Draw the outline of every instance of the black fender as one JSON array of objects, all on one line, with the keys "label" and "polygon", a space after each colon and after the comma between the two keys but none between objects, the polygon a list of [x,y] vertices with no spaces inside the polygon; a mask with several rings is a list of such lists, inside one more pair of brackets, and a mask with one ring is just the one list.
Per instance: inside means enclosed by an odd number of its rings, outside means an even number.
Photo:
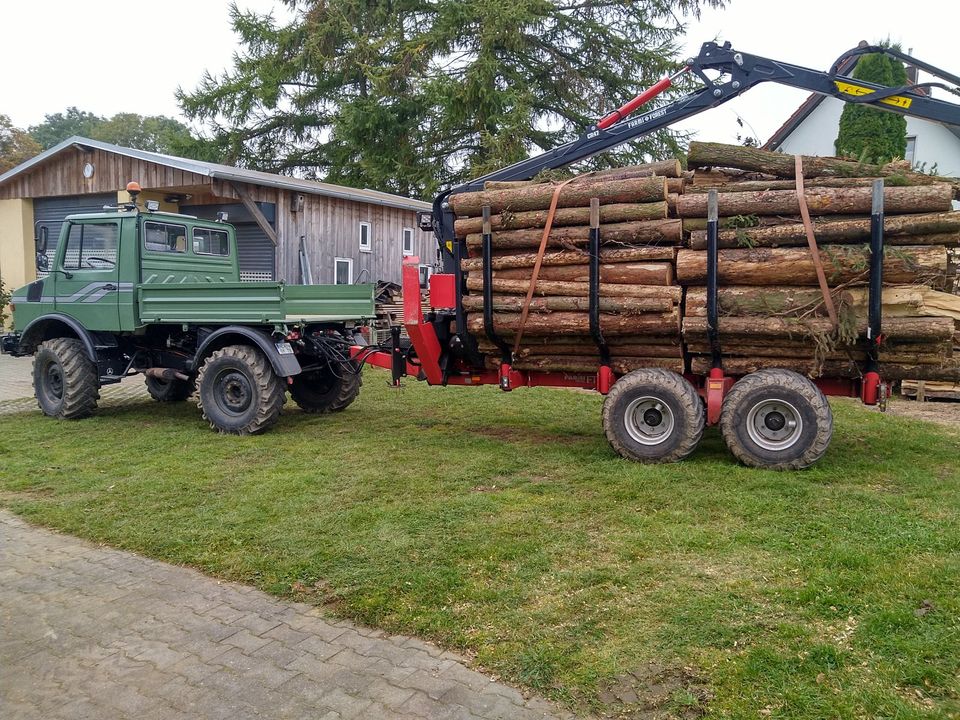
[{"label": "black fender", "polygon": [[38,317],[31,321],[24,329],[20,337],[19,346],[19,352],[23,354],[32,354],[36,348],[45,338],[45,328],[51,323],[61,323],[69,328],[81,342],[89,359],[95,363],[99,362],[96,344],[93,335],[75,319],[62,313],[49,313]]},{"label": "black fender", "polygon": [[246,326],[232,325],[219,328],[205,337],[200,344],[194,356],[192,367],[196,370],[210,353],[234,342],[223,342],[226,336],[239,336],[249,341],[260,349],[268,359],[275,373],[281,377],[295,376],[301,373],[300,363],[294,354],[282,354],[278,351],[276,343],[268,333]]}]

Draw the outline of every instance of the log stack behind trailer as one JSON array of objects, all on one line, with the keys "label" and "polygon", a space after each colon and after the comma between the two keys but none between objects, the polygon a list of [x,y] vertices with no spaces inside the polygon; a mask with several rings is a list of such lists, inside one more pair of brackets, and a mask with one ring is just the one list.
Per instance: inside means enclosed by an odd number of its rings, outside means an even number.
[{"label": "log stack behind trailer", "polygon": [[[899,165],[873,166],[831,158],[804,158],[805,197],[838,323],[830,321],[800,214],[793,157],[754,149],[708,143],[691,143],[687,174],[675,160],[577,176],[561,189],[543,252],[539,252],[557,182],[489,182],[483,191],[450,196],[457,236],[466,239],[469,255],[462,263],[468,293],[464,298],[468,327],[492,366],[499,362],[501,351],[485,334],[482,249],[483,207],[490,208],[493,329],[511,351],[516,369],[595,372],[601,356],[589,330],[590,201],[600,200],[599,323],[616,373],[621,374],[643,366],[706,374],[711,366],[706,307],[706,222],[708,190],[717,189],[720,214],[719,253],[719,329],[724,371],[735,376],[770,367],[795,370],[809,376],[858,377],[867,355],[866,319],[872,181],[876,176],[885,178],[884,342],[880,349],[881,373],[891,379],[960,380],[960,354],[954,360],[955,325],[954,296],[939,291],[950,288],[952,253],[960,244],[960,214],[950,208],[960,186],[955,181],[914,173]],[[539,254],[540,267],[529,304],[527,296]]]}]

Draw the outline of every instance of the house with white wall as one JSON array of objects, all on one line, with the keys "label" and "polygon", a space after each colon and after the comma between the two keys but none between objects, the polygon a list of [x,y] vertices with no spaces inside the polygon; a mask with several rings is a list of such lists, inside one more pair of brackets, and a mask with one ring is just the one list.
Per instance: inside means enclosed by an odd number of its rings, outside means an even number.
[{"label": "house with white wall", "polygon": [[[825,156],[835,156],[836,152],[834,143],[838,134],[841,114],[846,103],[838,99],[812,93],[773,135],[762,148],[790,154]],[[911,164],[925,172],[954,177],[960,176],[960,127],[943,125],[922,119],[907,116],[907,146],[905,157]],[[851,69],[856,60],[852,59],[839,71],[844,75]],[[907,72],[911,82],[916,82],[916,68],[908,67]]]}]

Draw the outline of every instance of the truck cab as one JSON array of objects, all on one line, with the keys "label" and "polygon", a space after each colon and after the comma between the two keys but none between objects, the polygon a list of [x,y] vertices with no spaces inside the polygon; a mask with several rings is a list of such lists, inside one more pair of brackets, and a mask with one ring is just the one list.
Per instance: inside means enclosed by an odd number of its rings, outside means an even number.
[{"label": "truck cab", "polygon": [[[354,330],[374,314],[373,285],[299,286],[276,282],[244,282],[240,280],[235,229],[229,223],[158,211],[155,206],[141,207],[136,200],[138,186],[130,184],[132,201],[97,213],[71,216],[64,222],[55,251],[48,259],[46,236],[37,240],[37,280],[12,292],[14,333],[2,338],[2,351],[17,355],[35,355],[34,387],[41,410],[56,417],[73,418],[91,414],[102,386],[142,372],[151,395],[160,401],[183,400],[197,391],[204,416],[220,432],[260,432],[276,419],[288,386],[295,401],[309,411],[326,411],[346,407],[359,390],[359,368],[345,350],[356,342]],[[207,366],[214,360],[232,371],[204,382]],[[271,405],[267,415],[257,410],[261,401]]]}]

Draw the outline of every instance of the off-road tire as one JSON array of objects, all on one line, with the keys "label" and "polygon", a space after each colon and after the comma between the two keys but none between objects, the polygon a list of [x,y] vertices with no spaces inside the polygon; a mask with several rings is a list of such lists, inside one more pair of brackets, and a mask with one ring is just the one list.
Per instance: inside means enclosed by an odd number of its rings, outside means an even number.
[{"label": "off-road tire", "polygon": [[342,363],[336,367],[302,373],[293,377],[293,382],[289,387],[291,398],[305,413],[329,413],[342,411],[352,403],[359,395],[363,379],[353,363]]},{"label": "off-road tire", "polygon": [[[744,464],[753,467],[778,470],[798,470],[808,468],[820,459],[828,448],[833,432],[833,420],[831,408],[823,393],[807,378],[793,371],[774,369],[765,369],[747,375],[735,383],[724,399],[720,421],[720,431],[731,453]],[[773,428],[766,427],[763,412],[779,413]],[[785,430],[777,427],[784,418],[795,423],[793,428],[786,424]],[[782,440],[775,437],[777,433],[785,433]]]},{"label": "off-road tire", "polygon": [[145,385],[150,396],[155,400],[162,403],[169,402],[178,402],[187,400],[195,390],[195,385],[193,382],[176,379],[167,381],[149,376],[145,378]]},{"label": "off-road tire", "polygon": [[33,381],[35,394],[40,408],[44,414],[61,419],[77,419],[89,416],[95,410],[99,397],[99,379],[96,365],[89,359],[80,340],[72,338],[57,338],[45,341],[38,346],[33,363]]},{"label": "off-road tire", "polygon": [[202,365],[198,374],[198,404],[204,417],[213,429],[225,434],[247,435],[262,433],[277,421],[285,401],[285,380],[276,375],[267,358],[255,347],[244,345],[232,345],[213,352]]},{"label": "off-road tire", "polygon": [[[603,405],[602,422],[604,432],[611,446],[620,456],[634,461],[648,463],[664,463],[680,461],[692,453],[702,437],[705,421],[703,402],[692,385],[679,374],[662,369],[639,369],[626,374],[615,382]],[[659,416],[660,423],[653,422]]]}]

